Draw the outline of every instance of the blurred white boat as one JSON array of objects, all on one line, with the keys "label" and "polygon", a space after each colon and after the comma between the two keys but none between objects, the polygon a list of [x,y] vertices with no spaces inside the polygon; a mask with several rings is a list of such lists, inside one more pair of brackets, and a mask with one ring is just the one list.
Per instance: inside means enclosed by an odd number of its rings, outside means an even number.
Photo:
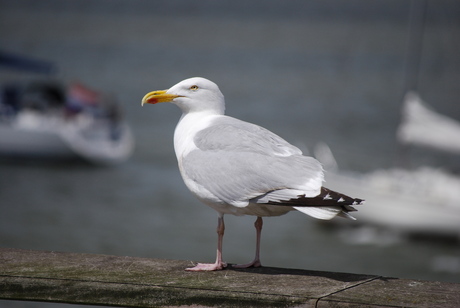
[{"label": "blurred white boat", "polygon": [[[326,186],[334,190],[343,191],[352,196],[361,198],[366,200],[365,205],[358,208],[358,212],[352,214],[362,223],[385,227],[400,231],[419,233],[451,235],[460,237],[460,177],[444,170],[425,166],[414,170],[408,170],[397,168],[376,171],[365,174],[339,172],[332,153],[325,144],[320,144],[315,151],[315,155],[323,164],[328,171],[326,175]],[[424,146],[457,154],[460,153],[460,123],[445,116],[436,113],[427,106],[416,93],[410,92],[405,97],[403,109],[403,119],[398,131],[398,138],[400,142]]]},{"label": "blurred white boat", "polygon": [[117,164],[127,159],[133,151],[134,141],[129,127],[120,117],[114,105],[103,103],[99,94],[78,84],[74,84],[66,91],[62,91],[58,85],[41,85],[24,90],[19,87],[9,87],[4,91],[0,105],[0,156],[18,158],[45,158],[53,160],[72,159],[80,158],[95,164],[104,165]]},{"label": "blurred white boat", "polygon": [[419,233],[454,235],[460,236],[460,179],[442,170],[427,167],[423,167],[412,171],[401,169],[378,170],[367,174],[357,174],[327,173],[326,178],[328,187],[346,192],[350,195],[365,199],[366,203],[353,214],[361,223],[390,228],[400,231]]},{"label": "blurred white boat", "polygon": [[406,94],[403,104],[402,120],[397,132],[398,141],[404,144],[408,144],[428,147],[440,150],[451,152],[456,154],[460,154],[460,122],[440,114],[431,109],[420,97],[416,92],[411,91]]}]

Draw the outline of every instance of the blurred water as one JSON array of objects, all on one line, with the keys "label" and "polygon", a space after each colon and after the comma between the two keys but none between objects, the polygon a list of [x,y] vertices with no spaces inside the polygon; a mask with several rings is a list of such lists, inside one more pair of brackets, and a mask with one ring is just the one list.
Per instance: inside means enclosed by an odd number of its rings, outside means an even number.
[{"label": "blurred water", "polygon": [[[172,142],[173,131],[181,113],[173,105],[140,106],[140,100],[147,91],[166,88],[187,77],[202,76],[217,82],[227,99],[227,114],[267,127],[303,149],[312,148],[319,140],[329,144],[343,169],[365,172],[394,165],[398,154],[395,136],[402,96],[409,1],[397,1],[293,1],[289,4],[273,1],[255,2],[237,1],[216,3],[209,1],[191,4],[187,1],[10,1],[0,0],[0,46],[6,50],[55,61],[60,69],[58,78],[66,81],[79,80],[97,89],[117,95],[137,138],[136,153],[130,161],[114,168],[98,168],[81,164],[76,165],[3,162],[0,167],[0,245],[6,247],[211,261],[215,256],[217,214],[192,197],[183,184],[176,166]],[[265,219],[262,243],[262,262],[266,265],[460,282],[460,269],[455,265],[460,255],[460,246],[442,242],[409,241],[392,232],[372,229],[356,230],[328,228],[299,213],[292,213],[282,217]],[[458,104],[460,71],[460,7],[456,1],[443,1],[441,6],[428,0],[429,9],[419,82],[422,97],[443,113],[460,120]],[[252,259],[254,247],[253,217],[226,217],[226,233],[224,241],[224,258],[231,263],[243,263]],[[411,157],[413,165],[427,164],[455,170],[459,168],[459,158],[416,150]],[[1,70],[0,80],[39,78],[20,73]]]}]

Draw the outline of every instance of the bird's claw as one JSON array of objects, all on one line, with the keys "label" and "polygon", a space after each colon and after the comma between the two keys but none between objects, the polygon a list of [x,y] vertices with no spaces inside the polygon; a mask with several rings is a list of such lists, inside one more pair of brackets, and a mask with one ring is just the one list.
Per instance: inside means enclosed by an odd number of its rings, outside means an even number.
[{"label": "bird's claw", "polygon": [[223,262],[220,262],[216,263],[198,263],[196,266],[189,268],[184,269],[187,271],[212,271],[221,270],[227,267],[227,264]]},{"label": "bird's claw", "polygon": [[251,262],[246,264],[242,264],[232,265],[233,268],[237,268],[241,269],[253,267],[255,268],[260,267],[262,266],[260,260],[255,260]]}]

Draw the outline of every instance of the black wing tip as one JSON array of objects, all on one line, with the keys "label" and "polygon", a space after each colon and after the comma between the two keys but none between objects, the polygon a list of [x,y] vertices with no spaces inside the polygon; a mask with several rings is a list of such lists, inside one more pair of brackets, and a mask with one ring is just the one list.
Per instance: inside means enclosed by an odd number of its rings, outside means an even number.
[{"label": "black wing tip", "polygon": [[322,186],[320,194],[314,197],[307,197],[304,195],[299,195],[298,198],[287,200],[283,200],[275,202],[267,202],[270,204],[282,205],[297,206],[315,206],[319,207],[324,206],[340,206],[345,212],[357,211],[353,206],[359,205],[363,205],[365,201],[364,199],[350,197],[341,193],[339,193]]},{"label": "black wing tip", "polygon": [[365,204],[365,200],[363,199],[356,198],[352,199],[354,200],[352,204],[353,205],[363,205]]},{"label": "black wing tip", "polygon": [[357,211],[351,206],[362,205],[366,202],[365,201],[364,199],[357,198],[353,198],[346,195],[329,189],[324,187],[321,188],[321,193],[317,196],[314,198],[322,198],[324,202],[325,201],[330,201],[330,203],[335,203],[335,205],[340,205],[351,208],[352,210],[350,211]]}]

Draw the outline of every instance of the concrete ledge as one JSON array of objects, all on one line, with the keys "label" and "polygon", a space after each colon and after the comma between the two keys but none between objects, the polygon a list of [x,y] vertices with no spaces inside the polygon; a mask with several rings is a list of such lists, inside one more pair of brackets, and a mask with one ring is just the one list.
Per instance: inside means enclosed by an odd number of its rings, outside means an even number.
[{"label": "concrete ledge", "polygon": [[410,280],[363,275],[265,267],[245,270],[229,269],[223,271],[192,273],[183,270],[191,265],[191,261],[183,261],[86,254],[50,252],[0,248],[0,299],[6,299],[136,307],[218,306],[273,307],[460,307],[460,284]]}]

